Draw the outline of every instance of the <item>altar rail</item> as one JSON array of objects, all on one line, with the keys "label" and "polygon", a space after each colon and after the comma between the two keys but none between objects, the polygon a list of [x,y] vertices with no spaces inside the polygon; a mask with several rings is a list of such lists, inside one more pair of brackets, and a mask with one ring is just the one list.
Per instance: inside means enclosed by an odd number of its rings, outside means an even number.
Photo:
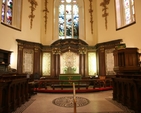
[{"label": "altar rail", "polygon": [[37,80],[33,81],[38,83],[38,87],[36,88],[40,88],[38,89],[43,88],[48,89],[49,87],[53,89],[54,90],[57,88],[61,88],[62,91],[64,88],[72,87],[72,83],[75,83],[75,87],[79,90],[83,87],[87,89],[91,88],[90,87],[94,89],[96,88],[107,87],[111,87],[112,85],[112,80],[110,79],[103,79],[105,80],[97,79],[84,79],[80,80]]}]

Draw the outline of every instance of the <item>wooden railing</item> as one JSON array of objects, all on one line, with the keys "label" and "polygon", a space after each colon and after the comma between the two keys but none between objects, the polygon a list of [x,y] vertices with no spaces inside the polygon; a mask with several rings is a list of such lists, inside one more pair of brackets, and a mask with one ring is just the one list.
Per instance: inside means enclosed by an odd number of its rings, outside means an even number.
[{"label": "wooden railing", "polygon": [[38,87],[36,88],[40,88],[38,89],[43,88],[48,89],[49,87],[53,89],[54,91],[56,87],[57,88],[61,88],[62,90],[67,87],[70,86],[72,86],[72,83],[75,83],[75,87],[79,90],[82,86],[83,87],[87,89],[90,87],[92,87],[94,90],[97,86],[98,88],[105,87],[111,87],[112,85],[112,80],[110,79],[106,79],[102,80],[98,79],[83,79],[81,80],[37,80],[33,81],[38,83]]}]

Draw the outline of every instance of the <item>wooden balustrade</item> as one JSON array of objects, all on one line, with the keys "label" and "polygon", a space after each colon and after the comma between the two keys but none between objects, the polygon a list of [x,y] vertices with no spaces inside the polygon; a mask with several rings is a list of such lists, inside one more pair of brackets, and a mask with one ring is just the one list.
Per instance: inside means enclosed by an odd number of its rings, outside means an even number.
[{"label": "wooden balustrade", "polygon": [[82,87],[85,87],[87,89],[91,86],[92,86],[94,90],[97,86],[99,88],[103,87],[107,87],[112,86],[112,83],[111,79],[99,80],[101,79],[83,79],[81,80],[35,80],[34,82],[38,83],[38,88],[41,89],[39,88],[43,88],[47,89],[48,87],[52,87],[53,90],[56,90],[54,89],[58,87],[61,88],[63,90],[65,87],[72,86],[72,83],[75,83],[75,85],[78,90]]}]

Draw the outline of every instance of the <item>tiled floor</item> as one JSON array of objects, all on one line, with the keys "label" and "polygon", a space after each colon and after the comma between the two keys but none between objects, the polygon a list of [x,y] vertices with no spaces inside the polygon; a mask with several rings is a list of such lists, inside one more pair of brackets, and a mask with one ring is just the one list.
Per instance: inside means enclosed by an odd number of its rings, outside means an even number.
[{"label": "tiled floor", "polygon": [[[113,102],[112,97],[112,90],[110,91],[97,92],[91,93],[80,93],[76,94],[76,96],[81,97],[87,98],[90,102],[88,105],[81,107],[77,107],[77,113],[134,113],[132,112],[126,111]],[[74,108],[60,107],[53,104],[53,100],[59,97],[70,96],[72,96],[72,94],[55,94],[43,93],[39,93],[36,95],[32,96],[31,100],[32,99],[36,99],[35,100],[29,107],[25,109],[23,113],[74,113]],[[112,101],[109,101],[110,100]]]}]

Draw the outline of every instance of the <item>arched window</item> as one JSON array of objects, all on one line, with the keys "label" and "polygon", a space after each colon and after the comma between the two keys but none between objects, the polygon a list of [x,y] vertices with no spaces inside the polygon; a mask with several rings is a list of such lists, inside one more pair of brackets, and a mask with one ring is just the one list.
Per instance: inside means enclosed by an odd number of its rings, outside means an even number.
[{"label": "arched window", "polygon": [[[55,30],[54,34],[55,34],[54,36],[59,38],[60,39],[74,38],[77,39],[81,36],[81,38],[83,38],[84,32],[84,15],[83,0],[56,0],[55,3],[55,15],[54,13],[55,18],[54,22],[55,24],[54,28]],[[79,29],[81,26],[81,30]],[[79,18],[81,17],[82,19]],[[80,10],[81,8],[81,12]]]},{"label": "arched window", "polygon": [[134,4],[134,0],[115,0],[116,12],[117,27],[117,29],[120,28],[124,27],[131,24],[135,22],[135,17]]}]

